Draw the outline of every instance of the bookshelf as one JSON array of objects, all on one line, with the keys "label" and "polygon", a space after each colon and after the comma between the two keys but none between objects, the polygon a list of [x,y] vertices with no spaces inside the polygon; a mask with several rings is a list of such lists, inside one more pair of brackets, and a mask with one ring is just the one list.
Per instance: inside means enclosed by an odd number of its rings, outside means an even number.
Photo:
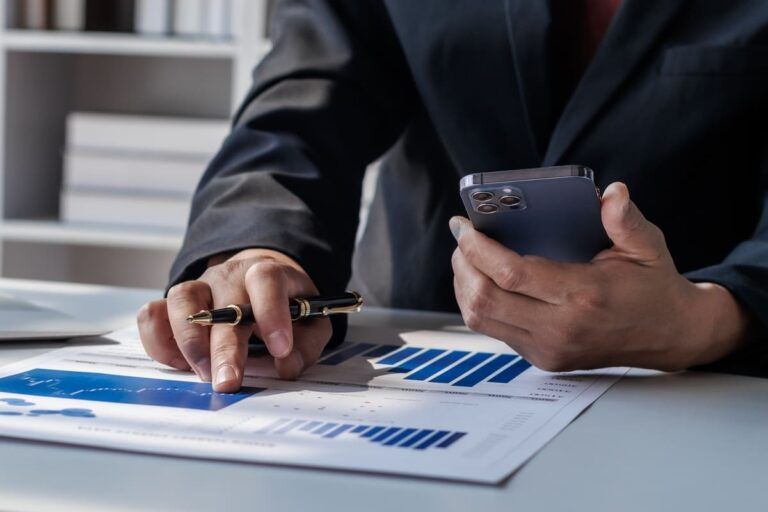
[{"label": "bookshelf", "polygon": [[[128,33],[112,33],[29,30],[13,26],[5,19],[6,5],[0,10],[0,109],[3,121],[0,130],[0,274],[4,277],[26,278],[159,288],[165,285],[170,264],[181,243],[183,233],[171,230],[65,223],[58,221],[66,115],[74,111],[224,119],[229,118],[249,87],[252,68],[270,48],[265,35],[268,0],[232,0],[233,37],[219,39],[183,36],[151,36]],[[4,4],[14,0],[0,0]]]}]

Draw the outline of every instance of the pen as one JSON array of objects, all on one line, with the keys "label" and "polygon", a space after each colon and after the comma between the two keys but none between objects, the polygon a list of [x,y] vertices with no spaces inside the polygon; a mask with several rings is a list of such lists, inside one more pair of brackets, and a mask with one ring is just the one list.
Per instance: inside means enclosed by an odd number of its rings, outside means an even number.
[{"label": "pen", "polygon": [[[339,295],[304,298],[289,298],[289,310],[292,321],[335,314],[359,312],[363,302],[362,296],[356,292],[349,291]],[[248,304],[233,304],[222,308],[210,310],[202,310],[187,317],[188,323],[203,325],[226,324],[233,325],[248,324],[254,322],[252,307]]]}]

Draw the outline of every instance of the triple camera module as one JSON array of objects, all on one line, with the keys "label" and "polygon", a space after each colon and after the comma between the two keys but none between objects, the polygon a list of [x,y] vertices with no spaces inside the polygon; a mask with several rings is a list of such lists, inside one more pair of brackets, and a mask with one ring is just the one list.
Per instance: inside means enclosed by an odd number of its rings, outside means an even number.
[{"label": "triple camera module", "polygon": [[515,210],[524,207],[523,202],[522,195],[512,189],[506,188],[499,190],[483,190],[475,191],[471,196],[475,204],[474,205],[476,211],[485,214],[492,214],[498,212],[501,208],[505,208]]}]

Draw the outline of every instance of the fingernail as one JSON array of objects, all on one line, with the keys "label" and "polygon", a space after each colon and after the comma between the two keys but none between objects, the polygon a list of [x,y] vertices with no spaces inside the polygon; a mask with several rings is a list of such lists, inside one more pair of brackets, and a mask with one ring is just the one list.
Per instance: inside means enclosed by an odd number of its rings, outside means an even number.
[{"label": "fingernail", "polygon": [[195,361],[193,369],[198,376],[202,381],[209,382],[211,381],[211,366],[210,359],[206,357],[199,360]]},{"label": "fingernail", "polygon": [[449,221],[449,226],[453,236],[457,241],[461,232],[461,220],[457,217],[452,217]]},{"label": "fingernail", "polygon": [[214,385],[218,387],[222,386],[228,383],[235,382],[237,379],[237,373],[231,365],[227,364],[222,364],[217,370],[215,378]]},{"label": "fingernail", "polygon": [[291,350],[291,343],[286,332],[282,330],[278,330],[269,334],[266,340],[268,348],[274,357],[279,358],[287,357]]},{"label": "fingernail", "polygon": [[184,357],[180,357],[170,362],[170,366],[179,370],[181,370],[185,371],[190,370],[190,366],[189,364]]}]

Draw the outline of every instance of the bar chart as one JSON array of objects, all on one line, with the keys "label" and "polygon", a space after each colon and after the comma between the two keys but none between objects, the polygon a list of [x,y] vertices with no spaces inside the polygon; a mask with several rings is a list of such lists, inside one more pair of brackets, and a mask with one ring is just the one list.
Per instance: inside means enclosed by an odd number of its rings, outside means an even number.
[{"label": "bar chart", "polygon": [[324,440],[330,440],[342,438],[352,438],[377,444],[383,447],[390,447],[407,448],[415,450],[425,450],[429,448],[446,449],[450,447],[466,436],[466,432],[421,428],[373,425],[300,419],[281,418],[256,431],[262,435],[284,435],[297,434],[311,436]]},{"label": "bar chart", "polygon": [[319,365],[334,366],[341,365],[357,357],[362,357],[378,366],[385,367],[390,374],[402,374],[406,381],[422,381],[464,388],[470,388],[484,382],[495,384],[508,384],[518,377],[531,367],[530,363],[516,354],[484,352],[474,352],[441,348],[424,348],[412,346],[383,345],[367,343],[346,343],[334,352],[320,360]]}]

